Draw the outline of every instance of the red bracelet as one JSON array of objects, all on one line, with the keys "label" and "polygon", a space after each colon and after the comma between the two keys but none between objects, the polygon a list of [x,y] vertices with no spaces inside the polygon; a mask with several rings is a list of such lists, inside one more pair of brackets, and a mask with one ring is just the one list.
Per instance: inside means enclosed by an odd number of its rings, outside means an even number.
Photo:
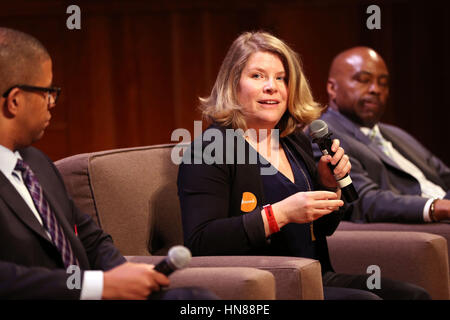
[{"label": "red bracelet", "polygon": [[271,233],[275,233],[279,231],[280,231],[280,229],[275,219],[272,208],[270,204],[263,206],[263,208],[265,211]]}]

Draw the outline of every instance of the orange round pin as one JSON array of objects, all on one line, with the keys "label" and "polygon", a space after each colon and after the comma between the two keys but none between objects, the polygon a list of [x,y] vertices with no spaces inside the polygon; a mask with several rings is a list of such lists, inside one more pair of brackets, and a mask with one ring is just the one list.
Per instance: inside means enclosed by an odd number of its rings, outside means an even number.
[{"label": "orange round pin", "polygon": [[241,207],[241,211],[245,212],[249,212],[253,211],[256,207],[257,205],[257,201],[256,197],[253,193],[249,192],[244,192],[242,196]]}]

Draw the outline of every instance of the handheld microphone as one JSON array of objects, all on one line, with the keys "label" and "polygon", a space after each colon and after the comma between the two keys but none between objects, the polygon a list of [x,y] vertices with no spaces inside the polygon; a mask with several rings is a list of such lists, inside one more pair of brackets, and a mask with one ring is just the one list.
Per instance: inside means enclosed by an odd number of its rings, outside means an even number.
[{"label": "handheld microphone", "polygon": [[168,253],[168,256],[157,264],[154,268],[155,271],[162,273],[167,276],[173,272],[179,269],[186,267],[190,261],[192,256],[190,250],[183,246],[179,245],[171,248]]},{"label": "handheld microphone", "polygon": [[[310,135],[314,143],[317,143],[323,155],[330,155],[332,156],[336,153],[331,150],[332,142],[331,138],[332,132],[328,132],[328,125],[322,120],[314,120],[310,125]],[[347,202],[352,202],[358,199],[358,195],[352,183],[351,177],[347,174],[337,182],[342,191],[343,196]],[[329,166],[332,171],[334,170],[335,166],[328,163]]]}]

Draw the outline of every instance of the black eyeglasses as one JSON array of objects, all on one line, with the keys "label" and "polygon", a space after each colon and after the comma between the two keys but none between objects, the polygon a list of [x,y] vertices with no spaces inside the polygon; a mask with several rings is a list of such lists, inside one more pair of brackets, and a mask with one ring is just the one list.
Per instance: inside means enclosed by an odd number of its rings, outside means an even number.
[{"label": "black eyeglasses", "polygon": [[2,96],[5,98],[7,98],[9,94],[14,88],[18,88],[27,91],[34,91],[47,92],[48,96],[47,95],[48,102],[49,104],[54,103],[52,104],[56,104],[56,103],[61,91],[61,88],[57,87],[44,87],[25,85],[15,85],[8,89]]}]

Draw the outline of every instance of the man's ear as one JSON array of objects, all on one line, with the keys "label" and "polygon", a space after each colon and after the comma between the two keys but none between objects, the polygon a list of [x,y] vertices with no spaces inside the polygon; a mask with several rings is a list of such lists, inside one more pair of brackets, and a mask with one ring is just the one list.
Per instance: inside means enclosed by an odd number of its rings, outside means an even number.
[{"label": "man's ear", "polygon": [[335,79],[333,78],[328,78],[327,83],[327,91],[329,98],[330,101],[335,99],[336,98],[337,84]]},{"label": "man's ear", "polygon": [[5,99],[5,105],[4,103],[5,108],[6,116],[10,117],[14,117],[17,113],[19,109],[19,107],[23,98],[20,94],[20,89],[16,88],[13,88]]}]

